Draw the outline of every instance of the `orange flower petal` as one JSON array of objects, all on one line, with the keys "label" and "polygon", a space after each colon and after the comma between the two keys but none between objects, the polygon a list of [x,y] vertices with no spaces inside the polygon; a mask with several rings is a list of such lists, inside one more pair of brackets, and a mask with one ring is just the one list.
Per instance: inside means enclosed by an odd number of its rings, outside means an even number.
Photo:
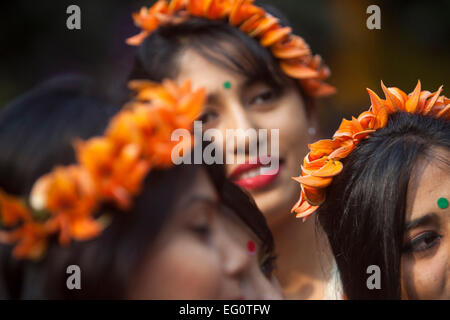
[{"label": "orange flower petal", "polygon": [[324,188],[330,185],[332,181],[332,178],[315,177],[310,175],[306,176],[294,177],[293,179],[298,182],[302,184],[310,187],[319,188]]},{"label": "orange flower petal", "polygon": [[149,36],[150,33],[147,31],[143,31],[138,34],[127,39],[126,38],[126,42],[128,45],[135,46],[139,46],[143,42],[145,38]]},{"label": "orange flower petal", "polygon": [[300,58],[309,54],[310,50],[309,49],[293,47],[272,47],[271,50],[273,55],[278,58],[281,59],[291,59]]},{"label": "orange flower petal", "polygon": [[290,59],[299,58],[310,55],[311,53],[309,48],[302,38],[294,35],[290,35],[285,41],[280,41],[272,46],[271,50],[274,56],[280,59]]},{"label": "orange flower petal", "polygon": [[375,126],[376,116],[370,111],[365,111],[358,116],[358,120],[363,128],[366,129],[371,129]]},{"label": "orange flower petal", "polygon": [[70,231],[74,239],[79,241],[83,241],[88,240],[97,236],[101,233],[102,227],[99,223],[90,217],[81,217],[83,218],[78,218],[71,221],[70,226]]},{"label": "orange flower petal", "polygon": [[449,119],[450,117],[450,104],[447,105],[441,110],[437,113],[436,117],[440,118]]},{"label": "orange flower petal", "polygon": [[206,89],[202,88],[190,95],[185,96],[180,102],[179,105],[178,110],[185,115],[192,121],[196,119],[201,113],[205,99],[206,95]]},{"label": "orange flower petal", "polygon": [[422,91],[420,94],[419,101],[417,106],[417,110],[419,113],[423,113],[425,106],[426,100],[431,96],[431,92],[427,91]]},{"label": "orange flower petal", "polygon": [[411,95],[406,102],[405,107],[406,111],[410,113],[415,113],[416,111],[420,96],[421,90],[421,84],[419,80],[416,86],[416,87]]},{"label": "orange flower petal", "polygon": [[287,36],[293,31],[290,27],[284,27],[278,29],[272,30],[266,33],[260,41],[262,46],[267,47],[268,47],[276,43],[276,42],[280,41]]},{"label": "orange flower petal", "polygon": [[[319,82],[319,87],[311,91],[307,90],[305,91],[308,92],[312,95],[310,96],[312,96],[317,98],[329,96],[334,94],[337,92],[336,88],[323,82]],[[310,79],[307,80],[311,81],[315,81],[316,80]]]},{"label": "orange flower petal", "polygon": [[219,19],[224,19],[231,11],[232,6],[231,2],[222,0],[215,0],[211,5],[208,13],[207,18],[214,20]]},{"label": "orange flower petal", "polygon": [[440,93],[442,92],[443,86],[442,86],[431,96],[430,100],[429,98],[425,104],[424,111],[423,110],[424,115],[427,115],[431,110],[439,97]]},{"label": "orange flower petal", "polygon": [[377,130],[363,130],[365,131],[361,131],[353,135],[353,139],[357,140],[361,140],[366,138],[372,133],[376,131]]},{"label": "orange flower petal", "polygon": [[323,153],[328,155],[330,153],[340,146],[340,142],[338,141],[327,139],[323,139],[325,140],[320,140],[312,144],[307,145],[311,151],[319,151]]},{"label": "orange flower petal", "polygon": [[306,201],[312,206],[318,206],[322,205],[325,200],[325,189],[310,188],[306,186],[303,186],[303,188],[305,196]]},{"label": "orange flower petal", "polygon": [[360,123],[356,118],[352,116],[352,121],[351,119],[353,126],[353,132],[359,132],[364,130]]},{"label": "orange flower petal", "polygon": [[331,159],[338,160],[345,158],[354,150],[355,146],[353,139],[349,140],[347,140],[343,142],[341,147],[337,149],[329,155],[330,160]]},{"label": "orange flower petal", "polygon": [[22,238],[19,242],[15,247],[13,251],[13,256],[19,259],[27,258],[33,260],[37,260],[41,258],[47,247],[47,242],[45,238],[40,237],[36,237],[32,236]]},{"label": "orange flower petal", "polygon": [[213,0],[203,0],[203,16],[208,16]]},{"label": "orange flower petal", "polygon": [[386,97],[391,103],[391,104],[395,111],[396,110],[404,110],[403,105],[404,107],[404,103],[403,102],[394,91],[392,91],[385,87],[384,83],[381,80],[381,85]]},{"label": "orange flower petal", "polygon": [[195,16],[200,17],[202,16],[204,12],[203,9],[203,0],[189,0],[187,3],[187,9],[191,15]]},{"label": "orange flower petal", "polygon": [[229,21],[231,25],[235,26],[239,25],[254,15],[258,15],[263,16],[265,13],[264,9],[251,4],[251,1],[245,0],[235,0],[232,6],[231,13],[230,11]]},{"label": "orange flower petal", "polygon": [[338,175],[343,169],[343,165],[340,161],[330,160],[325,164],[325,165],[318,170],[313,172],[311,175],[317,177],[332,177]]},{"label": "orange flower petal", "polygon": [[370,89],[368,88],[366,88],[366,89],[369,94],[369,95],[371,102],[371,106],[373,110],[374,113],[377,114],[383,109],[385,108],[383,101],[379,98],[377,94]]},{"label": "orange flower petal", "polygon": [[317,77],[318,75],[317,71],[308,67],[304,65],[298,61],[292,62],[281,61],[280,64],[281,69],[288,75],[296,79],[302,79],[314,77]]},{"label": "orange flower petal", "polygon": [[4,226],[11,227],[15,225],[21,221],[30,221],[32,218],[32,214],[24,204],[17,198],[8,195],[0,189],[0,219]]},{"label": "orange flower petal", "polygon": [[239,29],[245,33],[249,34],[255,30],[258,26],[261,20],[262,22],[263,18],[259,15],[254,15],[248,19],[244,22],[243,22],[239,28]]},{"label": "orange flower petal", "polygon": [[327,155],[320,158],[312,158],[310,157],[310,153],[308,153],[308,155],[304,158],[303,165],[304,168],[311,171],[315,171],[319,169],[327,163],[328,159]]},{"label": "orange flower petal", "polygon": [[149,33],[153,32],[155,30],[159,27],[160,23],[159,20],[156,15],[148,15],[144,17],[143,17],[139,15],[134,17],[133,17],[137,25]]},{"label": "orange flower petal", "polygon": [[352,139],[354,132],[353,122],[345,119],[343,119],[338,129],[334,135],[333,138],[336,139],[348,139],[348,138]]},{"label": "orange flower petal", "polygon": [[180,10],[186,7],[187,1],[188,0],[171,0],[169,4],[168,5],[167,12],[170,14],[174,14],[175,12]]},{"label": "orange flower petal", "polygon": [[273,27],[277,25],[278,21],[278,19],[272,16],[267,16],[265,17],[260,19],[258,22],[257,26],[253,31],[249,32],[249,36],[252,37],[256,37],[266,32]]},{"label": "orange flower petal", "polygon": [[294,211],[298,214],[296,214],[296,218],[303,218],[303,222],[319,208],[319,206],[313,206],[309,204],[309,203],[305,201],[299,208]]},{"label": "orange flower petal", "polygon": [[229,21],[231,25],[235,26],[243,22],[244,19],[242,13],[242,8],[246,2],[249,2],[246,0],[234,0],[232,3],[232,7],[229,18]]},{"label": "orange flower petal", "polygon": [[295,210],[299,208],[304,201],[303,190],[300,192],[300,196],[299,199],[294,205],[291,210],[291,213],[295,212]]}]

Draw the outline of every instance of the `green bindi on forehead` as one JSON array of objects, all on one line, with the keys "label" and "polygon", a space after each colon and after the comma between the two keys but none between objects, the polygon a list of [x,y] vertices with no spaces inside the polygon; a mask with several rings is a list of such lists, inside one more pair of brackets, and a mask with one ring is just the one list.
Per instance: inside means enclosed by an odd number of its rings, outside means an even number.
[{"label": "green bindi on forehead", "polygon": [[439,198],[437,202],[439,208],[441,209],[445,209],[449,207],[449,203],[448,199],[444,198]]},{"label": "green bindi on forehead", "polygon": [[224,87],[224,88],[228,90],[229,89],[231,89],[231,82],[227,81],[226,82],[225,81],[223,85]]}]

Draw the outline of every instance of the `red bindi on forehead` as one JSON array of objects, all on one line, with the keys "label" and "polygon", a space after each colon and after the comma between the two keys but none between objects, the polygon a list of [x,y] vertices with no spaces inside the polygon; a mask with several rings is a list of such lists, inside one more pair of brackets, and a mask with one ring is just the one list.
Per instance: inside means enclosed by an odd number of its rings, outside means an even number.
[{"label": "red bindi on forehead", "polygon": [[247,247],[247,248],[250,254],[252,255],[254,254],[256,249],[256,245],[255,245],[254,241],[250,240],[249,242],[248,240]]}]

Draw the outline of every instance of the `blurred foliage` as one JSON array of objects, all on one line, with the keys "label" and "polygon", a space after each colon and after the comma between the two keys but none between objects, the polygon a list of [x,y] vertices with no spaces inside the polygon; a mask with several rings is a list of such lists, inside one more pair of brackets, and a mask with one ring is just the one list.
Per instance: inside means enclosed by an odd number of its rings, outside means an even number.
[{"label": "blurred foliage", "polygon": [[[287,15],[296,33],[305,38],[315,53],[321,54],[332,70],[331,82],[338,88],[339,94],[323,101],[320,115],[322,127],[327,129],[325,133],[334,129],[341,118],[360,111],[369,104],[365,88],[369,87],[380,93],[380,79],[387,85],[397,86],[408,92],[412,90],[419,78],[422,82],[423,87],[433,91],[441,84],[449,84],[450,56],[450,0],[401,0],[389,1],[373,0],[301,0],[268,0],[262,2],[276,6]],[[143,5],[151,5],[153,1],[130,1],[116,0],[100,1],[86,0],[30,1],[20,0],[3,4],[0,13],[0,57],[0,107],[40,82],[54,75],[64,73],[88,73],[100,80],[111,94],[117,93],[117,87],[124,83],[130,68],[135,50],[123,44],[125,38],[136,33],[130,14]],[[81,7],[82,30],[76,31],[66,29],[66,9],[71,3]],[[366,8],[374,3],[381,8],[382,30],[368,30],[366,26]]]}]

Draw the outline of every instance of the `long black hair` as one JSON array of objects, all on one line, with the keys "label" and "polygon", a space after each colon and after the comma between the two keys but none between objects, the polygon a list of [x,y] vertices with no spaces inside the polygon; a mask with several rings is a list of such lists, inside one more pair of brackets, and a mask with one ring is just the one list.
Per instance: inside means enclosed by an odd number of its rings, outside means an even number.
[{"label": "long black hair", "polygon": [[[327,235],[337,263],[346,297],[350,299],[401,299],[400,269],[401,263],[407,192],[414,167],[418,160],[424,157],[450,164],[448,160],[436,158],[435,147],[441,147],[450,151],[450,124],[447,120],[400,112],[390,116],[386,127],[377,131],[360,143],[344,162],[344,169],[333,181],[327,191],[326,200],[318,212],[319,221]],[[381,289],[370,290],[366,283],[369,276],[367,268],[372,265],[377,265],[381,271]]]},{"label": "long black hair", "polygon": [[[199,170],[207,171],[224,205],[229,207],[261,239],[264,253],[271,253],[274,246],[272,236],[262,215],[249,197],[225,179],[224,167],[216,166],[180,165],[167,170],[154,170],[146,177],[141,193],[134,199],[132,213],[123,214],[113,207],[106,205],[99,210],[99,214],[109,214],[113,217],[111,223],[98,238],[83,242],[74,242],[67,248],[59,247],[56,238],[51,240],[46,256],[40,261],[17,260],[11,256],[11,246],[0,245],[0,299],[124,299],[131,278],[146,255],[148,248],[171,216],[177,199],[191,184]],[[20,196],[26,196],[37,179],[57,165],[73,163],[76,159],[71,145],[75,137],[87,138],[102,134],[110,118],[118,109],[95,95],[92,90],[92,83],[86,83],[81,78],[56,79],[12,103],[0,117],[1,128],[0,141],[0,187],[9,193]],[[68,290],[66,284],[67,277],[66,268],[70,265],[78,265],[82,271],[83,290]]]}]

